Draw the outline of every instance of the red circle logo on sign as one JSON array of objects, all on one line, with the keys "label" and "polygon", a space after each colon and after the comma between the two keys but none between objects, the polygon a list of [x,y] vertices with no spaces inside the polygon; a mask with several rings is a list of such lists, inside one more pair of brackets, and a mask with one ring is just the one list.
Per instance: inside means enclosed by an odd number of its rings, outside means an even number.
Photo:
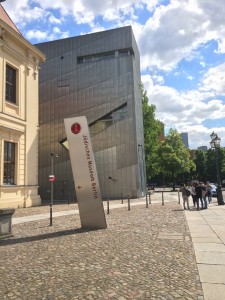
[{"label": "red circle logo on sign", "polygon": [[79,123],[75,123],[71,126],[71,130],[73,134],[77,134],[81,131],[81,127]]}]

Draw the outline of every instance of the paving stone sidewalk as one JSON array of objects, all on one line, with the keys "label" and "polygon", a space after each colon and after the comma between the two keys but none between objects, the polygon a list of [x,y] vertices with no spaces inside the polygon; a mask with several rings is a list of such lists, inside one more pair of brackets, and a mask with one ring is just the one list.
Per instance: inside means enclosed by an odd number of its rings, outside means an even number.
[{"label": "paving stone sidewalk", "polygon": [[[199,278],[194,251],[183,210],[178,203],[166,203],[166,205],[155,204],[147,208],[143,205],[132,207],[128,212],[127,207],[111,210],[106,217],[108,226],[107,230],[87,231],[80,229],[79,215],[72,215],[54,218],[53,226],[49,227],[49,220],[44,220],[13,225],[13,238],[0,240],[0,291],[1,299],[38,300],[78,299],[87,300],[111,299],[115,300],[138,299],[163,299],[167,300],[182,299],[203,299],[202,287]],[[16,216],[20,216],[23,214],[17,211]],[[35,208],[30,209],[35,212]]]}]

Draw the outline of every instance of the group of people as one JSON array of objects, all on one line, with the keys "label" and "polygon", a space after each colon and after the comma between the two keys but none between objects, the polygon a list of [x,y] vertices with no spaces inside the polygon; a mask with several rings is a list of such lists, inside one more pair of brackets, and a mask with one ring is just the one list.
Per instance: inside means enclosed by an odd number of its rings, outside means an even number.
[{"label": "group of people", "polygon": [[193,206],[197,208],[197,210],[202,209],[206,209],[208,208],[208,204],[211,202],[212,198],[211,191],[212,187],[208,181],[204,183],[203,182],[193,181],[189,190],[184,184],[181,188],[180,191],[182,194],[183,201],[183,205],[184,209],[190,209],[189,202],[189,196],[192,196],[193,204]]}]

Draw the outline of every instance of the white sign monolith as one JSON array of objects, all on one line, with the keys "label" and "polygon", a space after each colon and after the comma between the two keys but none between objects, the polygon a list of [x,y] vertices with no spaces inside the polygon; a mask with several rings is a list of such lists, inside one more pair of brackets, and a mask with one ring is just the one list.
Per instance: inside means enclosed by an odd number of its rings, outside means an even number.
[{"label": "white sign monolith", "polygon": [[77,199],[81,223],[82,228],[99,229],[105,229],[107,227],[104,209],[102,201],[97,173],[91,141],[87,120],[85,116],[80,117],[66,118],[64,121],[68,144],[71,163]]}]

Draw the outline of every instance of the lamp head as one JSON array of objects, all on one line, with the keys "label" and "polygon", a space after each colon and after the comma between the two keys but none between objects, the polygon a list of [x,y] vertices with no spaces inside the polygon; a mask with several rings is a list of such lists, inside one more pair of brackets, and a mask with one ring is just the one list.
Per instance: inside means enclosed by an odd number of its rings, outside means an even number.
[{"label": "lamp head", "polygon": [[215,147],[215,140],[212,140],[210,143],[211,148],[214,149]]},{"label": "lamp head", "polygon": [[212,148],[215,148],[220,146],[221,139],[219,138],[217,134],[213,131],[211,135],[210,134],[211,140],[210,144]]},{"label": "lamp head", "polygon": [[216,146],[220,146],[221,139],[217,136],[215,140],[215,142]]},{"label": "lamp head", "polygon": [[217,138],[217,134],[213,131],[211,135],[210,136],[212,141],[216,139]]}]

